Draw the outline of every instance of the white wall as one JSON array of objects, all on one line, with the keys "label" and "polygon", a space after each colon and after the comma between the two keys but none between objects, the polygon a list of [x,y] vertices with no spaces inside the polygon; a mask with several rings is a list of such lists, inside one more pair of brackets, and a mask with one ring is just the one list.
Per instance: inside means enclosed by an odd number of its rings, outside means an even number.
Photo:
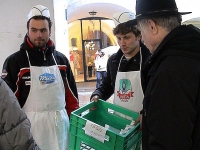
[{"label": "white wall", "polygon": [[[1,0],[0,5],[0,33],[0,71],[1,73],[3,63],[7,56],[19,50],[21,44],[27,31],[26,25],[27,21],[27,15],[31,8],[35,5],[41,4],[49,8],[51,15],[52,21],[54,22],[53,0],[42,0],[42,3],[41,0]],[[55,40],[55,36],[54,32],[55,28],[53,23],[51,39],[54,41]]]},{"label": "white wall", "polygon": [[133,12],[135,12],[135,5],[136,1],[134,0],[127,0],[123,1],[119,0],[70,0],[70,3],[68,4],[74,4],[74,7],[76,7],[87,4],[94,3],[110,3],[118,5],[128,9],[132,11]]},{"label": "white wall", "polygon": [[64,54],[69,58],[69,51],[68,34],[68,25],[66,19],[65,9],[67,8],[68,1],[71,1],[69,0],[54,0],[54,11],[55,33],[55,37],[56,49]]},{"label": "white wall", "polygon": [[[192,14],[184,15],[182,17],[184,22],[185,21],[193,18],[200,17],[199,9],[200,5],[200,0],[175,0],[179,11],[182,12],[192,12]],[[122,1],[124,0],[109,0],[109,4],[110,3],[112,3],[121,6],[130,10],[135,13],[135,8],[136,0],[128,0]],[[70,4],[77,3],[76,5],[82,5],[90,3],[97,3],[95,2],[107,3],[108,1],[108,0],[70,0]]]}]

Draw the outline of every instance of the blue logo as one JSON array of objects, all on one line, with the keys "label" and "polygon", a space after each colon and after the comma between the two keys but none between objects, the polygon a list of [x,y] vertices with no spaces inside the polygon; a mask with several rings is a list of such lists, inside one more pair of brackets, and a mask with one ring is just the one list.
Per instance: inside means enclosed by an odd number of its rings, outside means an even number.
[{"label": "blue logo", "polygon": [[45,73],[39,76],[39,80],[41,83],[42,84],[50,84],[54,82],[56,78],[55,78],[54,74]]}]

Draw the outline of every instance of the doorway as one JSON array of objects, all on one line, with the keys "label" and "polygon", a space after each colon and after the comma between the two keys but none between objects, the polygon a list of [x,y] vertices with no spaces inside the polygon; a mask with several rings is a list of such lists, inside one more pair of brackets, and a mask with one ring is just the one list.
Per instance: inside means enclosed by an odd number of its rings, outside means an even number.
[{"label": "doorway", "polygon": [[84,75],[85,78],[83,79],[86,81],[95,81],[96,79],[95,63],[94,62],[97,54],[96,52],[101,49],[102,49],[101,44],[102,46],[101,41],[101,39],[94,39],[92,40],[83,40],[84,46],[83,50],[83,54],[85,54],[85,56],[83,60],[85,68],[84,70],[86,70]]},{"label": "doorway", "polygon": [[112,33],[112,24],[114,24],[112,20],[105,18],[100,18],[95,17],[91,18],[84,18],[80,20],[75,21],[68,31],[69,31],[70,55],[70,56],[74,56],[70,60],[70,61],[72,65],[71,66],[75,79],[76,82],[86,82],[95,81],[96,79],[95,69],[94,65],[94,61],[96,54],[97,50],[108,47],[109,46],[115,45],[117,44],[114,36]]}]

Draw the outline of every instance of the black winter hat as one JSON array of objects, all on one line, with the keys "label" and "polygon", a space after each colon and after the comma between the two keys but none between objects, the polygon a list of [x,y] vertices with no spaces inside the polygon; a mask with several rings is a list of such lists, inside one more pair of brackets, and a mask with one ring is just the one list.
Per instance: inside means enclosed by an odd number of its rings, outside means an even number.
[{"label": "black winter hat", "polygon": [[145,18],[148,18],[158,16],[163,16],[176,15],[180,14],[183,15],[191,13],[192,12],[178,12],[178,9],[175,0],[136,0],[136,15],[135,19],[129,21],[124,24],[127,26],[133,26],[137,24],[137,20]]}]

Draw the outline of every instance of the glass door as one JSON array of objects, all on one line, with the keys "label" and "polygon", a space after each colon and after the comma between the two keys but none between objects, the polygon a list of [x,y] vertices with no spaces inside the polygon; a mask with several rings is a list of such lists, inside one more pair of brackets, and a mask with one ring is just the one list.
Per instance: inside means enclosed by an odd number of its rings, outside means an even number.
[{"label": "glass door", "polygon": [[[101,24],[102,18],[95,18],[91,17],[93,18],[88,18],[82,19],[80,20],[81,38],[81,51],[78,51],[80,56],[82,56],[82,60],[81,58],[79,62],[80,66],[80,67],[78,70],[77,74],[76,82],[81,81],[87,82],[88,81],[92,81],[96,80],[96,72],[94,62],[97,50],[113,45],[112,42],[108,36],[107,33],[109,30],[109,33],[113,31],[110,28],[104,32],[101,29],[103,28],[100,26],[107,27],[106,21],[103,22],[103,24]],[[78,37],[77,40],[78,41],[79,41]],[[81,54],[79,53],[82,52]]]},{"label": "glass door", "polygon": [[100,48],[101,50],[101,40],[99,39],[94,39],[92,40],[83,40],[84,45],[85,59],[84,63],[85,69],[86,70],[85,73],[85,81],[92,81],[96,80],[96,76],[95,63],[94,63],[96,55],[97,55],[96,53]]}]

